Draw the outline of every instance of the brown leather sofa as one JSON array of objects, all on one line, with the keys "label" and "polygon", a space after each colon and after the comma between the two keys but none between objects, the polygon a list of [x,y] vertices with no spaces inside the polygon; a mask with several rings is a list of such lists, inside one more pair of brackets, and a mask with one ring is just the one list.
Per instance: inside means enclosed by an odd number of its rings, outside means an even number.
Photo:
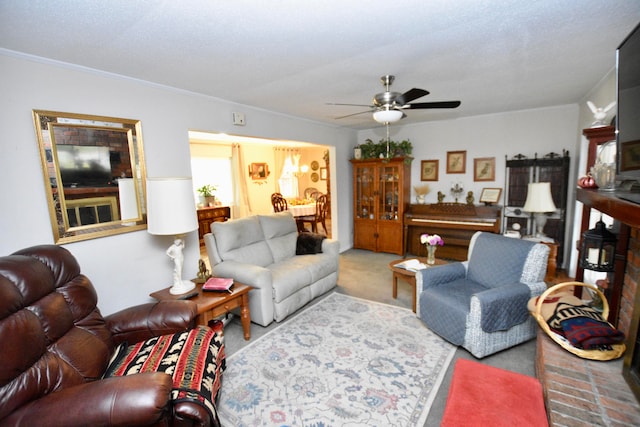
[{"label": "brown leather sofa", "polygon": [[115,348],[122,342],[134,343],[158,336],[182,332],[194,326],[197,306],[192,301],[175,301],[151,303],[134,307],[103,317],[97,307],[97,294],[89,279],[80,273],[78,262],[67,249],[53,245],[42,245],[25,249],[0,259],[0,426],[218,426],[217,417],[195,402],[171,401],[172,377],[164,372],[143,373],[102,379]]}]

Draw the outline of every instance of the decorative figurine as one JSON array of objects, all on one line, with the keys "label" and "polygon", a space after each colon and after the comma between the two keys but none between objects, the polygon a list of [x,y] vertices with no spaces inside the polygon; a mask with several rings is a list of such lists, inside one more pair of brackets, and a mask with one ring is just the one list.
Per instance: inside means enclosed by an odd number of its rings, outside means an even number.
[{"label": "decorative figurine", "polygon": [[472,191],[469,191],[467,194],[466,200],[467,204],[473,205],[474,203],[474,196]]},{"label": "decorative figurine", "polygon": [[207,279],[211,277],[210,273],[206,267],[205,261],[201,259],[200,258],[198,262],[199,268],[195,282],[198,283],[202,283],[206,282]]},{"label": "decorative figurine", "polygon": [[616,105],[616,101],[612,102],[603,108],[596,107],[591,101],[587,101],[587,104],[594,116],[595,121],[591,125],[592,128],[605,126],[607,125],[605,121],[608,112]]},{"label": "decorative figurine", "polygon": [[445,194],[440,191],[438,191],[437,196],[438,203],[442,203],[445,197]]},{"label": "decorative figurine", "polygon": [[183,253],[184,243],[182,239],[178,238],[174,239],[174,244],[167,249],[166,253],[174,262],[173,280],[174,284],[181,282],[182,273],[182,269],[184,258]]}]

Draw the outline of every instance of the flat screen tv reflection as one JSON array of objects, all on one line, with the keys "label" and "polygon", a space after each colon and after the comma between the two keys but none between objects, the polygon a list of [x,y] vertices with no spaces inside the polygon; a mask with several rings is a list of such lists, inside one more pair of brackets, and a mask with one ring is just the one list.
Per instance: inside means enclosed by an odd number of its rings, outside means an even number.
[{"label": "flat screen tv reflection", "polygon": [[92,146],[60,145],[56,145],[56,150],[62,183],[64,187],[85,187],[106,186],[110,184],[112,174],[111,173],[110,151],[108,147]]}]

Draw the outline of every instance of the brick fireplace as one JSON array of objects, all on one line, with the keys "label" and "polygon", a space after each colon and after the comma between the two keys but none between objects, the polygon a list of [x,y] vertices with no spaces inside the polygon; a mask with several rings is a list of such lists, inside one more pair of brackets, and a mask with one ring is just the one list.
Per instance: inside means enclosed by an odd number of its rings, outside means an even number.
[{"label": "brick fireplace", "polygon": [[[577,189],[577,199],[584,204],[584,210],[595,209],[612,217],[617,221],[619,227],[613,287],[607,295],[612,311],[608,320],[625,333],[627,349],[624,360],[626,369],[630,365],[634,351],[640,352],[640,347],[636,347],[640,314],[640,296],[638,292],[638,287],[640,268],[640,205],[620,199],[611,194],[594,190]],[[640,383],[631,384],[640,401]]]},{"label": "brick fireplace", "polygon": [[577,199],[584,204],[584,209],[596,209],[616,219],[619,225],[618,244],[614,285],[606,294],[611,310],[609,321],[625,333],[627,350],[623,360],[602,362],[582,359],[562,349],[540,330],[538,334],[536,370],[545,392],[545,400],[550,426],[640,426],[640,381],[639,366],[632,364],[640,362],[640,344],[638,340],[638,326],[640,319],[640,292],[638,288],[640,268],[640,206],[617,198],[610,194],[593,190],[577,189]]},{"label": "brick fireplace", "polygon": [[630,234],[626,268],[625,272],[619,321],[619,328],[624,331],[628,338],[627,341],[628,352],[625,358],[623,373],[626,380],[632,388],[636,396],[640,401],[640,338],[638,333],[640,325],[640,293],[638,290],[638,283],[640,280],[640,228],[632,228]]}]

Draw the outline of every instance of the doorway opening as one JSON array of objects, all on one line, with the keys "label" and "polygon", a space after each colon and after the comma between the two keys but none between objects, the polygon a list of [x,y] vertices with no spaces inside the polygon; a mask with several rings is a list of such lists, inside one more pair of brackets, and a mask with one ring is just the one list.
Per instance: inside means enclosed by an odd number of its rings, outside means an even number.
[{"label": "doorway opening", "polygon": [[[283,170],[286,162],[282,160],[290,157],[296,168],[288,177],[295,176],[297,194],[289,194],[291,200],[295,203],[305,202],[305,196],[315,191],[327,195],[331,201],[331,177],[333,173],[330,159],[335,156],[335,147],[300,141],[280,140],[198,131],[189,131],[189,138],[195,196],[199,203],[199,209],[206,207],[197,189],[205,185],[211,185],[216,188],[214,207],[229,207],[230,219],[251,215],[272,213],[271,194],[278,192],[282,193],[280,186],[288,183],[283,179]],[[331,219],[337,217],[337,203],[331,203],[326,221],[328,238],[337,234],[337,224]],[[241,146],[239,157],[240,161],[234,160],[234,144]],[[243,184],[248,206],[242,207],[241,193]],[[256,174],[253,169],[263,172]]]}]

